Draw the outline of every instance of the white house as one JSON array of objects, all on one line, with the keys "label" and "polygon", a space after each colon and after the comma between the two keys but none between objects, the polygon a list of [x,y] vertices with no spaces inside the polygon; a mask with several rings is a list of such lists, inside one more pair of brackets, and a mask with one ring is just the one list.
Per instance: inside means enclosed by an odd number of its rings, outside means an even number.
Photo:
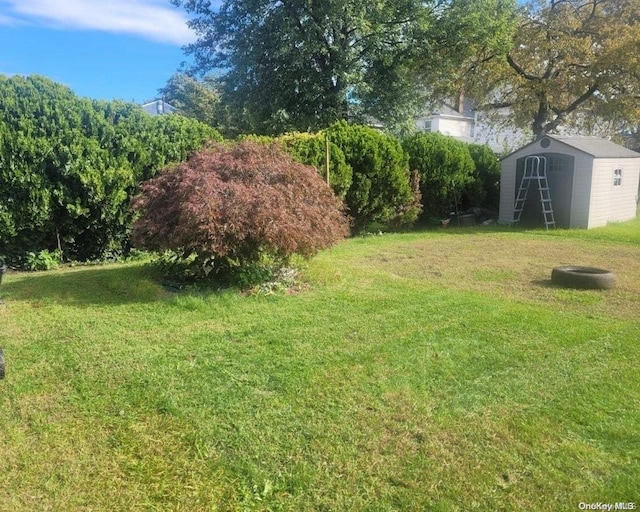
[{"label": "white house", "polygon": [[[467,143],[486,144],[499,155],[511,151],[521,145],[527,137],[524,133],[514,129],[505,129],[490,121],[487,115],[474,109],[474,104],[471,100],[462,99],[454,105],[442,104],[437,108],[416,119],[417,130],[428,132],[438,132],[455,138]],[[498,115],[508,116],[509,112],[506,108],[494,113]]]},{"label": "white house", "polygon": [[177,111],[177,109],[162,99],[158,99],[153,101],[146,103],[141,106],[144,111],[151,115],[161,115],[166,114],[173,113]]},{"label": "white house", "polygon": [[460,107],[451,106],[447,104],[443,104],[437,109],[427,115],[417,119],[416,123],[419,130],[427,132],[437,132],[460,139],[465,142],[474,142],[474,136],[476,120],[475,112],[473,111],[469,102],[463,102]]},{"label": "white house", "polygon": [[[499,223],[510,224],[514,222],[515,204],[521,184],[527,184],[521,180],[531,156],[543,166],[547,179],[551,205],[557,228],[592,228],[605,225],[609,222],[624,221],[635,218],[637,213],[640,176],[640,154],[607,140],[595,137],[548,135],[524,146],[502,159]],[[535,226],[544,224],[543,206],[537,180],[529,180],[529,191],[520,219],[520,223]]]}]

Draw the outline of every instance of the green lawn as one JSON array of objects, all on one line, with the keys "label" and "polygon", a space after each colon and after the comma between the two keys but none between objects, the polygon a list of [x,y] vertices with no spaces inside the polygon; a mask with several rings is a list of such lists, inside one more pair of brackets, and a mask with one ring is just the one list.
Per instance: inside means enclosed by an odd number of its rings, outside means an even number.
[{"label": "green lawn", "polygon": [[[45,273],[9,273],[0,286],[0,341],[7,363],[7,376],[0,384],[0,510],[109,511],[131,510],[416,511],[579,510],[579,503],[640,502],[640,220],[591,231],[523,231],[483,228],[352,238],[308,263],[300,289],[274,295],[171,293],[159,286],[144,263],[69,268]],[[598,266],[616,271],[619,286],[611,291],[574,291],[550,285],[551,268],[563,264]]]}]

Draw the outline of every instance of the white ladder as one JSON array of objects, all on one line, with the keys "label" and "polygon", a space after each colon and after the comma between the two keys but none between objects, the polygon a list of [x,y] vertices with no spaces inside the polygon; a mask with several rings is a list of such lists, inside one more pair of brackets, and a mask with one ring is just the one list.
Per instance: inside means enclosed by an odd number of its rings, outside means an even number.
[{"label": "white ladder", "polygon": [[515,224],[520,222],[522,213],[526,202],[529,189],[532,181],[537,181],[545,228],[555,227],[555,222],[546,170],[546,158],[543,156],[528,156],[525,161],[524,171],[518,191],[514,207],[513,222]]}]

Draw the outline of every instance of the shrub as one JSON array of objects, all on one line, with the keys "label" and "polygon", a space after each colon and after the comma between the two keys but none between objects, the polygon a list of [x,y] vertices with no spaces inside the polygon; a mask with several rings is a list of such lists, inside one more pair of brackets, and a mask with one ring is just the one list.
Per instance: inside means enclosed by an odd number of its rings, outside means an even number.
[{"label": "shrub", "polygon": [[279,145],[245,141],[232,145],[217,145],[197,153],[186,162],[169,169],[141,185],[141,194],[133,200],[132,208],[141,215],[134,223],[133,240],[136,245],[155,251],[172,250],[184,261],[190,260],[198,278],[211,274],[218,277],[227,277],[239,269],[246,269],[268,258],[282,265],[295,253],[308,258],[321,249],[331,246],[348,234],[348,221],[341,210],[342,204],[313,168],[294,161]]},{"label": "shrub", "polygon": [[[326,162],[325,134],[321,132],[316,134],[302,133],[287,134],[277,139],[283,143],[286,150],[297,160],[304,164],[313,166],[326,181]],[[335,143],[329,141],[329,182],[336,195],[344,199],[352,184],[353,174],[352,168],[346,161],[344,153]]]},{"label": "shrub", "polygon": [[479,206],[498,212],[499,204],[500,194],[499,190],[501,167],[498,157],[488,145],[469,144],[468,148],[470,155],[474,162],[475,168],[473,181],[463,190],[462,199],[464,207]]},{"label": "shrub", "polygon": [[354,218],[356,229],[362,229],[373,223],[388,224],[409,224],[417,218],[420,209],[415,206],[414,196],[411,187],[408,159],[399,142],[394,138],[369,127],[354,125],[349,125],[345,122],[338,122],[329,127],[326,132],[330,140],[341,149],[353,171],[352,183],[346,195],[346,200],[350,215]]},{"label": "shrub", "polygon": [[0,190],[0,252],[6,255],[14,266],[28,266],[32,254],[60,249],[65,260],[85,260],[103,259],[107,255],[121,254],[127,250],[132,219],[129,204],[138,182],[151,176],[171,162],[183,161],[191,152],[202,147],[207,140],[221,138],[214,129],[197,121],[174,115],[150,117],[137,105],[120,101],[106,102],[79,98],[69,89],[42,77],[0,76]]},{"label": "shrub", "polygon": [[[261,135],[241,135],[238,140],[267,143],[279,142],[289,154],[297,161],[304,164],[313,166],[321,177],[326,181],[325,144],[325,135],[321,133],[306,133],[296,132],[283,135],[277,138]],[[352,183],[352,169],[346,162],[344,154],[336,144],[329,142],[329,161],[330,165],[329,172],[329,182],[336,195],[344,199]]]},{"label": "shrub", "polygon": [[38,271],[55,269],[59,267],[61,260],[61,255],[59,249],[51,252],[47,250],[43,250],[37,253],[31,252],[27,253],[25,267],[27,270]]},{"label": "shrub", "polygon": [[419,171],[421,182],[421,190],[425,214],[430,216],[434,215],[441,216],[451,211],[458,194],[475,179],[473,175],[475,166],[466,144],[451,137],[436,133],[419,133],[405,140],[403,146],[409,157],[409,165],[411,169]]}]

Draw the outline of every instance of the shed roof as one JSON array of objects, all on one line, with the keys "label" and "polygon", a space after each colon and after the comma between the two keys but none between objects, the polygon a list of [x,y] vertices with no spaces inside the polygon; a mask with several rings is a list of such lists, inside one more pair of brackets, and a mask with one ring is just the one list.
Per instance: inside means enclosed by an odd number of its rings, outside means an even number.
[{"label": "shed roof", "polygon": [[617,144],[609,140],[591,136],[568,136],[554,135],[549,137],[597,158],[640,158],[640,154]]},{"label": "shed roof", "polygon": [[[609,140],[593,136],[563,135],[545,135],[544,137],[554,140],[587,154],[595,158],[640,158],[640,153],[631,150],[617,144]],[[514,152],[518,152],[531,145],[538,143],[539,139]]]}]

